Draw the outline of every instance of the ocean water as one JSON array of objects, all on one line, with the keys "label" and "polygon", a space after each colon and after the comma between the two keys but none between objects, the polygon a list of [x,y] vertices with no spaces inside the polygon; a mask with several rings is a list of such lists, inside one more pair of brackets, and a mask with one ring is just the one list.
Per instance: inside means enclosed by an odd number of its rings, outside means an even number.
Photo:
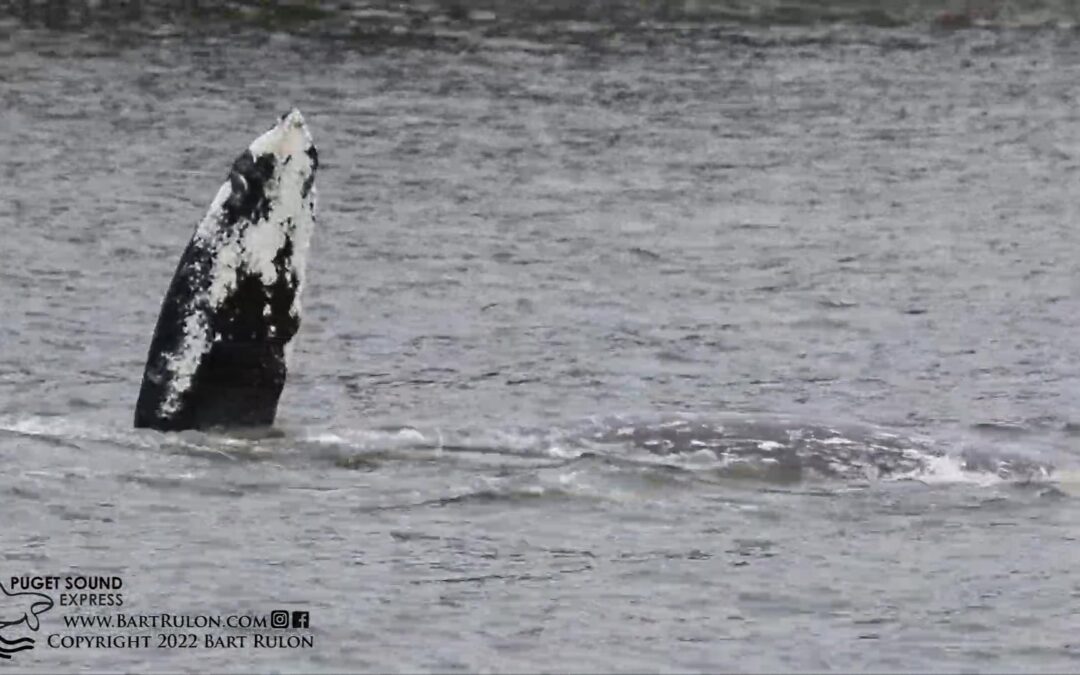
[{"label": "ocean water", "polygon": [[[55,591],[34,632],[11,595],[0,608],[0,638],[36,640],[0,667],[13,670],[180,671],[1073,671],[1080,663],[1078,376],[1077,212],[1080,39],[1070,28],[975,28],[665,24],[581,41],[581,24],[558,24],[551,38],[466,32],[451,40],[358,45],[276,33],[204,34],[170,30],[121,37],[56,31],[5,22],[0,35],[0,585],[25,576],[119,578],[122,606],[73,603]],[[304,313],[274,431],[163,434],[130,427],[152,325],[178,257],[236,154],[292,105],[302,109],[320,150],[320,216],[310,255]],[[73,616],[267,616],[273,611],[308,612],[309,627],[176,629],[73,625]],[[147,636],[149,647],[74,644],[75,638]],[[253,646],[257,635],[306,640],[291,647]],[[245,637],[245,646],[207,647],[205,635]]]}]

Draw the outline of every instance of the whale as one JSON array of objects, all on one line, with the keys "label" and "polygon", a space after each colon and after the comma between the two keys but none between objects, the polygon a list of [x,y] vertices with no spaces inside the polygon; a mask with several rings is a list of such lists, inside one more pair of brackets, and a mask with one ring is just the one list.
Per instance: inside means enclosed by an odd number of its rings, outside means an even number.
[{"label": "whale", "polygon": [[[54,603],[51,597],[37,592],[11,592],[0,582],[0,659],[11,660],[14,654],[34,648],[35,640],[27,636],[14,637],[10,634],[23,624],[32,631],[38,631],[40,627],[40,615],[52,608]],[[9,640],[1,633],[8,631]]]},{"label": "whale", "polygon": [[287,373],[286,361],[289,344],[299,330],[306,258],[316,217],[318,153],[300,110],[293,109],[240,153],[183,252],[164,297],[152,337],[135,410],[134,427],[164,431],[272,426]]},{"label": "whale", "polygon": [[0,630],[16,626],[25,623],[29,629],[36,632],[39,628],[39,615],[54,607],[54,601],[47,595],[33,591],[21,592],[11,592],[0,582]]}]

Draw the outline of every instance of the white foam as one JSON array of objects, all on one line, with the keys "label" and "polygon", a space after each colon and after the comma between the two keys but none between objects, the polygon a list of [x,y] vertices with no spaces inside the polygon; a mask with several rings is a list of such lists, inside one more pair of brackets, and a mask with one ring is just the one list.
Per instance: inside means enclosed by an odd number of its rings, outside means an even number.
[{"label": "white foam", "polygon": [[710,466],[716,463],[717,459],[717,455],[712,451],[708,449],[699,449],[692,452],[687,455],[685,461],[688,465],[695,466]]},{"label": "white foam", "polygon": [[836,436],[821,440],[820,443],[825,446],[844,445],[855,445],[853,440],[837,435]]},{"label": "white foam", "polygon": [[1066,494],[1072,497],[1080,497],[1080,470],[1074,469],[1068,469],[1064,470],[1059,470],[1054,473],[1054,483],[1056,487]]},{"label": "white foam", "polygon": [[195,294],[189,306],[182,310],[186,315],[183,327],[184,335],[180,348],[168,357],[166,367],[170,375],[160,413],[166,416],[174,414],[199,365],[217,337],[212,335],[207,316],[222,304],[234,290],[239,269],[258,274],[265,285],[273,285],[279,276],[274,260],[289,238],[292,243],[291,271],[297,278],[297,290],[289,313],[298,320],[301,310],[300,301],[311,234],[314,228],[316,193],[314,185],[306,199],[302,194],[302,187],[313,171],[312,160],[306,153],[314,144],[300,113],[294,109],[274,127],[251,143],[249,149],[256,160],[263,155],[272,154],[276,159],[274,173],[263,188],[270,206],[268,217],[255,223],[241,221],[227,231],[221,227],[224,206],[232,192],[230,182],[222,184],[207,213],[196,229],[195,240],[211,254],[212,267],[201,271],[210,278],[206,290]]},{"label": "white foam", "polygon": [[547,448],[547,453],[550,457],[558,459],[575,459],[579,457],[583,454],[582,450],[564,447],[555,443]]},{"label": "white foam", "polygon": [[959,457],[948,455],[935,456],[931,455],[923,455],[923,466],[908,472],[891,477],[891,480],[917,480],[924,483],[931,484],[964,483],[986,487],[1004,482],[1003,478],[994,473],[985,471],[971,471],[966,469],[963,460]]},{"label": "white foam", "polygon": [[298,434],[302,441],[319,444],[334,445],[347,445],[365,448],[397,447],[403,445],[434,445],[439,448],[442,444],[441,437],[436,433],[434,440],[418,429],[407,427],[395,430],[359,429],[350,429],[337,432],[331,431],[303,431]]}]

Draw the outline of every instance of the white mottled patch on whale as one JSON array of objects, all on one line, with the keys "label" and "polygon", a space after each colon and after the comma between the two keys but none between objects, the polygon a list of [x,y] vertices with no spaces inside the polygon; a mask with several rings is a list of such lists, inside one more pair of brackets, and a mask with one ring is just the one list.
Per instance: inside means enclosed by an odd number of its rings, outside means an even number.
[{"label": "white mottled patch on whale", "polygon": [[184,343],[181,350],[168,356],[166,366],[171,375],[167,385],[167,395],[160,407],[162,413],[168,415],[176,412],[181,394],[186,390],[198,368],[203,356],[210,348],[209,328],[206,315],[192,308],[183,324]]},{"label": "white mottled patch on whale", "polygon": [[[206,216],[198,227],[196,236],[217,250],[209,296],[211,306],[218,306],[234,288],[236,276],[230,273],[241,267],[258,272],[266,285],[274,283],[278,273],[273,260],[285,244],[287,238],[291,238],[293,246],[293,266],[302,287],[310,238],[314,225],[316,191],[313,185],[307,198],[302,196],[302,187],[311,170],[311,160],[303,153],[313,142],[299,111],[294,110],[275,127],[252,142],[249,149],[253,156],[273,155],[282,167],[264,189],[271,206],[268,218],[226,234],[219,225],[219,214],[231,191],[229,183],[224,184]],[[300,293],[296,293],[295,313],[299,314]]]}]

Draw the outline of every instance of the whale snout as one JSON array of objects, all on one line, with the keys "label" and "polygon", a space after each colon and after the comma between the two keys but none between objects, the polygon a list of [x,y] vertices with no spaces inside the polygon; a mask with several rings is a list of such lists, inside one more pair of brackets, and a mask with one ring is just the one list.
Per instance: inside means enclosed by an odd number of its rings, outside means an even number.
[{"label": "whale snout", "polygon": [[304,119],[301,113],[297,108],[293,108],[288,112],[283,114],[280,118],[280,125],[292,128],[306,128]]},{"label": "whale snout", "polygon": [[249,149],[255,158],[265,155],[274,155],[283,167],[288,165],[293,157],[305,155],[310,155],[310,149],[314,147],[313,141],[301,112],[294,108],[289,112],[282,115],[275,127],[258,138],[252,143]]}]

